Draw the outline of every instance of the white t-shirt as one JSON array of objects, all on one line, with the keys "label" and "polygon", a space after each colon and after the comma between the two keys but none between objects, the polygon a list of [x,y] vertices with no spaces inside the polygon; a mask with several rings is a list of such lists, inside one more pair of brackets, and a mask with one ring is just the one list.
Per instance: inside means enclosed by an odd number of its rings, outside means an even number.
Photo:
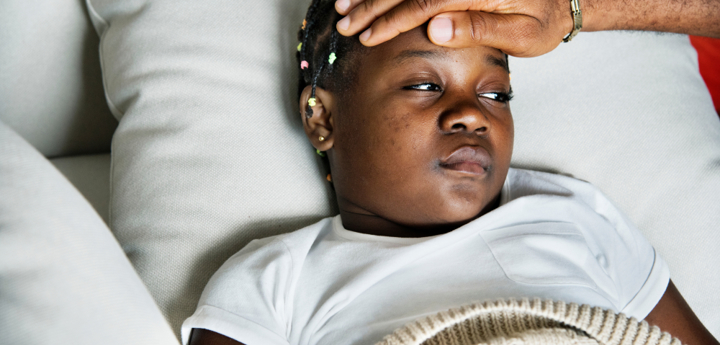
[{"label": "white t-shirt", "polygon": [[604,307],[643,319],[662,297],[669,281],[669,269],[643,236],[602,193],[588,183],[558,175],[511,169],[501,193],[501,207],[447,234],[421,238],[398,238],[363,234],[344,229],[338,215],[294,232],[254,241],[232,257],[215,273],[202,294],[197,310],[182,326],[182,340],[186,344],[192,327],[208,329],[249,345],[287,344],[300,345],[373,344],[408,322],[440,311],[478,301],[506,298],[539,297]]}]

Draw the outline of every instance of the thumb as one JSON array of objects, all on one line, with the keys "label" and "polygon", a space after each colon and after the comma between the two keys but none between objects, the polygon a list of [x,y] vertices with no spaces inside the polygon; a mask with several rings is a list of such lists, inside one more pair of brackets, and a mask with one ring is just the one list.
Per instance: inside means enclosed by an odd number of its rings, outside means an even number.
[{"label": "thumb", "polygon": [[499,49],[507,54],[519,57],[526,57],[539,56],[552,50],[561,42],[562,38],[550,37],[543,37],[543,29],[540,23],[536,19],[526,15],[489,13],[480,11],[464,11],[462,12],[449,12],[437,15],[430,22],[428,26],[428,36],[434,44],[454,48],[461,48],[477,46],[488,46]]}]

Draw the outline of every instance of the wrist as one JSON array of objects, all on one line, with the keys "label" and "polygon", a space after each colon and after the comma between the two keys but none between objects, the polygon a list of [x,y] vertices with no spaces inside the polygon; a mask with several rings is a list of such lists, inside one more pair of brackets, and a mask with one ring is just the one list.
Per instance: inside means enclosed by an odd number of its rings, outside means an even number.
[{"label": "wrist", "polygon": [[637,7],[648,6],[648,3],[638,3],[628,2],[624,0],[579,0],[581,8],[583,12],[583,30],[588,32],[597,31],[620,30],[641,30],[644,25],[642,16],[637,16]]},{"label": "wrist", "polygon": [[[615,19],[611,10],[607,8],[610,3],[612,1],[606,0],[580,0],[580,7],[582,11],[583,19],[583,31],[596,31],[613,30]],[[602,8],[604,4],[606,8]]]},{"label": "wrist", "polygon": [[571,32],[567,36],[563,38],[563,42],[570,42],[579,32],[582,28],[583,22],[582,15],[582,11],[579,6],[579,0],[570,0],[571,10],[571,14],[573,21],[573,26]]}]

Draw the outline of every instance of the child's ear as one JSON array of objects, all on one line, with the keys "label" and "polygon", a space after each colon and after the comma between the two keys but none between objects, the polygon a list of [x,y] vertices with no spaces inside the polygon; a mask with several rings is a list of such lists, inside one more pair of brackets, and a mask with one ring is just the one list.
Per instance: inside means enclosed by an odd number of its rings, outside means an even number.
[{"label": "child's ear", "polygon": [[[315,99],[311,101],[312,87],[307,85],[301,94],[299,108],[305,132],[310,141],[315,148],[321,151],[327,151],[333,147],[333,111],[334,99],[332,93],[316,86]],[[310,114],[310,108],[312,113]]]}]

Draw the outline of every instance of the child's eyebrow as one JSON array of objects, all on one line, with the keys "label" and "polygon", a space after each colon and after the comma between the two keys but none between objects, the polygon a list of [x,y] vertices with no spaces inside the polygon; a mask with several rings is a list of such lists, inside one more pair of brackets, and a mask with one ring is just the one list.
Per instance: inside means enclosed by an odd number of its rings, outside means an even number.
[{"label": "child's eyebrow", "polygon": [[499,58],[489,54],[485,56],[485,60],[489,65],[494,66],[502,67],[504,69],[509,72],[508,64],[507,63],[506,59],[502,58]]}]

